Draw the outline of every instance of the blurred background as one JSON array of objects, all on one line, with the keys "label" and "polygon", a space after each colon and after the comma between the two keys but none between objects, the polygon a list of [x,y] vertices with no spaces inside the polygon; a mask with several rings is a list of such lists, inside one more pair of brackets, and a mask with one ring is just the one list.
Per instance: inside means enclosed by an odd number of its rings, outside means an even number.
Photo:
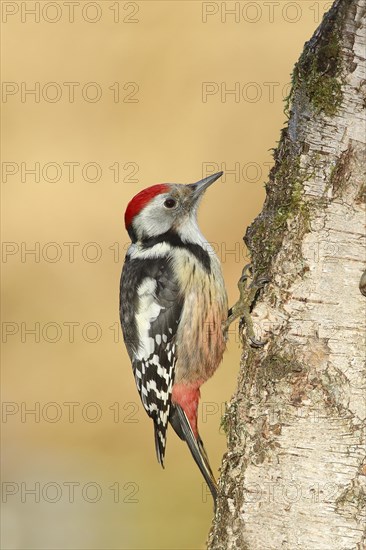
[{"label": "blurred background", "polygon": [[[119,327],[118,302],[120,272],[128,240],[122,220],[126,204],[141,188],[160,182],[191,183],[222,169],[226,175],[209,190],[200,208],[200,226],[222,260],[230,304],[237,300],[237,281],[247,258],[241,236],[260,210],[273,149],[286,118],[282,110],[293,66],[330,2],[304,1],[293,2],[107,1],[93,2],[2,2],[2,321],[2,549],[203,549],[212,517],[212,501],[185,446],[170,429],[164,472],[155,459],[152,423],[142,411]],[[226,446],[220,421],[226,405],[235,389],[240,353],[237,327],[233,327],[223,365],[203,389],[199,426],[216,475]]]}]

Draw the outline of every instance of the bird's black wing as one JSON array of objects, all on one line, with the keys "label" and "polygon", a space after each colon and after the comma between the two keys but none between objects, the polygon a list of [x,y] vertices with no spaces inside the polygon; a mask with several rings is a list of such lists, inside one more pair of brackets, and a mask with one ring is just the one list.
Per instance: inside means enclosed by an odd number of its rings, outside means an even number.
[{"label": "bird's black wing", "polygon": [[122,273],[120,291],[120,316],[123,334],[126,346],[131,359],[137,387],[144,407],[148,414],[154,420],[156,450],[158,460],[163,466],[166,442],[166,435],[169,418],[177,352],[175,341],[175,337],[180,318],[183,305],[183,299],[179,292],[179,286],[168,258],[165,257],[141,260],[131,259],[127,256]]}]

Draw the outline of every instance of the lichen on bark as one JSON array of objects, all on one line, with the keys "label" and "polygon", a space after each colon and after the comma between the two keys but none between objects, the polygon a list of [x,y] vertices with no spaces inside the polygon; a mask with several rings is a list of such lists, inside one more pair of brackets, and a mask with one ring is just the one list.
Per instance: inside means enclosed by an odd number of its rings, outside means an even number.
[{"label": "lichen on bark", "polygon": [[286,111],[289,105],[299,87],[305,92],[316,114],[323,112],[328,116],[334,116],[343,99],[342,85],[343,75],[343,61],[341,52],[343,21],[348,8],[345,4],[339,8],[338,13],[329,14],[323,23],[321,35],[313,43],[306,46],[292,73],[292,88],[287,100]]}]

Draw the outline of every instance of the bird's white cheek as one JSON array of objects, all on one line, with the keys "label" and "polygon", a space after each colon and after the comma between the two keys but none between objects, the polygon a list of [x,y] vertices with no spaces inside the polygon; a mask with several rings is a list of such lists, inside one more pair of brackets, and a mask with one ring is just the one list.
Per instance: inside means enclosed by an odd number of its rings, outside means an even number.
[{"label": "bird's white cheek", "polygon": [[159,235],[166,232],[170,230],[172,225],[173,221],[170,216],[165,216],[157,217],[155,213],[147,211],[142,213],[144,214],[137,218],[134,225],[137,229],[138,233],[138,236],[147,235],[150,237]]}]

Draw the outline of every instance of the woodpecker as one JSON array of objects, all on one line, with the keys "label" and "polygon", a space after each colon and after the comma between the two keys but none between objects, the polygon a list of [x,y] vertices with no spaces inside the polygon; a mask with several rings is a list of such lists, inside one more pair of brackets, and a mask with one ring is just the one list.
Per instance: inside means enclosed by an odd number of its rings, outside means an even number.
[{"label": "woodpecker", "polygon": [[131,362],[137,388],[144,408],[154,423],[155,446],[158,461],[164,468],[164,461],[168,424],[170,423],[179,437],[186,442],[216,502],[217,486],[197,425],[197,414],[201,385],[213,375],[222,359],[226,344],[224,325],[228,314],[227,295],[219,260],[213,250],[200,231],[197,220],[198,206],[207,188],[224,174],[220,172],[193,184],[159,184],[142,190],[129,202],[125,214],[125,225],[131,241],[122,271],[120,290],[120,316],[124,340]]}]

